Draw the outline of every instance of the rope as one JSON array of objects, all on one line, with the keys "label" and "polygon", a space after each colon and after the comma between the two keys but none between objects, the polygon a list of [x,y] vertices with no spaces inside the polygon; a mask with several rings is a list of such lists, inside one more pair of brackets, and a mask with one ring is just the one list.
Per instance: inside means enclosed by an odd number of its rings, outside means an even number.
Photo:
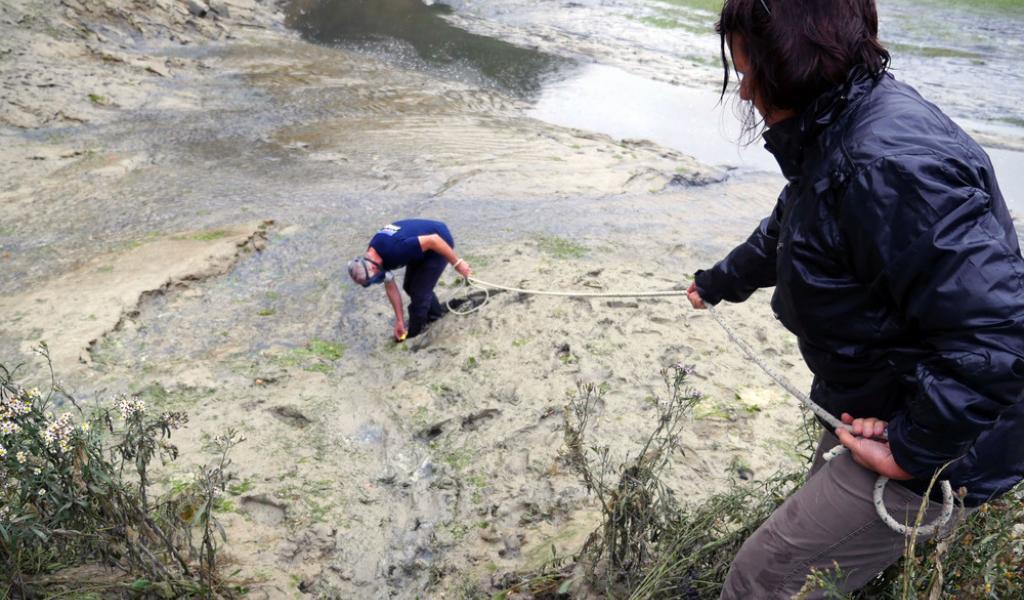
[{"label": "rope", "polygon": [[468,315],[484,307],[490,300],[489,288],[528,295],[558,297],[595,298],[623,298],[652,297],[685,296],[687,291],[677,290],[646,292],[598,292],[576,291],[556,291],[534,290],[496,284],[472,277],[466,277],[468,286],[481,290],[484,294],[483,301],[465,310],[461,310],[456,306],[452,305],[452,299],[448,300],[446,304],[448,308],[453,314],[462,315]]},{"label": "rope", "polygon": [[[464,311],[452,306],[452,299],[446,303],[450,311],[459,315],[468,315],[484,307],[490,300],[489,288],[530,295],[555,297],[600,298],[685,296],[688,292],[680,290],[645,292],[609,292],[559,291],[534,290],[496,284],[471,277],[466,277],[467,284],[484,292],[484,300]],[[718,313],[712,305],[706,305],[712,317],[748,358],[758,366],[775,382],[806,406],[833,429],[853,430],[850,425],[845,424],[814,402],[810,398],[762,360],[757,354]],[[946,480],[939,482],[943,495],[943,511],[932,523],[914,528],[900,523],[889,514],[884,504],[884,490],[890,478],[880,475],[874,484],[873,501],[878,517],[893,531],[900,534],[930,536],[938,532],[951,518],[954,508],[954,497],[950,483]],[[825,460],[830,460],[849,451],[844,446],[838,446],[825,454]]]}]

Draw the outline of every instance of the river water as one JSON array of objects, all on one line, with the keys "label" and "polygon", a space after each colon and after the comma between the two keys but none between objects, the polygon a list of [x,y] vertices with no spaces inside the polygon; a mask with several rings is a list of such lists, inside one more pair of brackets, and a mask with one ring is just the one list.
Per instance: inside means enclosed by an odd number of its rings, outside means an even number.
[{"label": "river water", "polygon": [[[482,3],[469,0],[453,0],[449,5],[418,0],[296,0],[291,7],[289,24],[316,42],[357,48],[394,61],[400,65],[498,88],[529,101],[529,115],[549,123],[603,133],[622,139],[646,139],[691,155],[704,163],[742,171],[777,171],[775,161],[758,143],[738,146],[739,131],[730,96],[720,103],[719,39],[713,32],[716,0],[619,0],[543,3],[530,0],[508,0]],[[1024,52],[1024,9],[999,12],[960,2],[888,0],[879,3],[881,36],[893,54],[893,74],[914,86],[970,132],[981,132],[1009,206],[1019,213],[1024,212],[1024,104],[1024,75],[1017,65]]]}]

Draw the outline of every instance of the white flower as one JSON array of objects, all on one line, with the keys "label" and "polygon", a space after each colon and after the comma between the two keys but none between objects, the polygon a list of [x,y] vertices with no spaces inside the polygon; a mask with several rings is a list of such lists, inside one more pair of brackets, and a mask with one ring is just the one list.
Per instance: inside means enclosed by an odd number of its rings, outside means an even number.
[{"label": "white flower", "polygon": [[24,464],[27,460],[27,456],[25,452],[23,451],[19,451],[16,455],[16,459],[20,464]]},{"label": "white flower", "polygon": [[213,441],[214,445],[223,447],[226,446],[238,444],[246,440],[245,436],[239,432],[231,432],[230,434],[214,436]]},{"label": "white flower", "polygon": [[134,396],[130,397],[125,395],[122,395],[115,399],[115,406],[121,413],[123,418],[126,420],[137,413],[141,413],[145,411],[145,402]]},{"label": "white flower", "polygon": [[22,428],[17,424],[12,421],[8,421],[0,421],[0,435],[9,435],[18,432]]},{"label": "white flower", "polygon": [[72,421],[72,417],[70,413],[64,413],[52,423],[47,428],[43,435],[44,440],[51,450],[62,453],[67,453],[70,449],[70,443],[75,427]]},{"label": "white flower", "polygon": [[0,394],[0,421],[12,419],[30,412],[32,405],[31,401],[27,397],[21,398],[14,396],[9,396],[6,394]]},{"label": "white flower", "polygon": [[38,491],[38,495],[41,496],[45,496],[47,492],[45,488],[40,488]]},{"label": "white flower", "polygon": [[42,470],[38,467],[34,468],[33,469],[33,474],[37,476],[41,474]]},{"label": "white flower", "polygon": [[0,445],[0,458],[5,458],[8,452],[6,448],[4,446]]}]

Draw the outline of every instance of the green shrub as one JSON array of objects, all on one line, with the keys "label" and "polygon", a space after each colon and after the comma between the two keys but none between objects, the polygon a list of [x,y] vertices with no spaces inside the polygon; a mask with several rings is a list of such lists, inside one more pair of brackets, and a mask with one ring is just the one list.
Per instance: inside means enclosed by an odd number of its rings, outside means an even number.
[{"label": "green shrub", "polygon": [[[72,396],[53,382],[46,393],[16,384],[13,371],[0,364],[0,571],[0,597],[55,596],[67,591],[78,593],[139,593],[162,597],[231,597],[235,591],[223,582],[217,571],[216,552],[223,535],[212,511],[229,480],[227,451],[242,440],[232,431],[213,442],[220,456],[216,466],[200,468],[191,483],[153,499],[149,468],[156,457],[163,461],[176,460],[179,450],[168,441],[172,432],[187,421],[185,413],[167,412],[154,416],[137,396],[119,396],[112,404],[85,411]],[[39,351],[49,365],[49,357],[44,344]],[[103,578],[93,572],[100,567],[106,568]],[[56,416],[57,406],[70,409]]]}]

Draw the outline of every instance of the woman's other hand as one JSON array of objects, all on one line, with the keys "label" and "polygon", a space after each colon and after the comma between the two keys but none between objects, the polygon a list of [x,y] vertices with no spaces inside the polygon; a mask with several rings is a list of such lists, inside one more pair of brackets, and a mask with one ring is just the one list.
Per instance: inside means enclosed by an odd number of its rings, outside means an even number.
[{"label": "woman's other hand", "polygon": [[870,438],[880,438],[886,430],[887,422],[883,420],[874,418],[855,418],[844,412],[841,416],[843,423],[850,426],[853,431],[838,427],[836,434],[842,444],[849,449],[854,461],[862,467],[894,480],[908,480],[914,477],[898,465],[893,458],[888,442]]}]

